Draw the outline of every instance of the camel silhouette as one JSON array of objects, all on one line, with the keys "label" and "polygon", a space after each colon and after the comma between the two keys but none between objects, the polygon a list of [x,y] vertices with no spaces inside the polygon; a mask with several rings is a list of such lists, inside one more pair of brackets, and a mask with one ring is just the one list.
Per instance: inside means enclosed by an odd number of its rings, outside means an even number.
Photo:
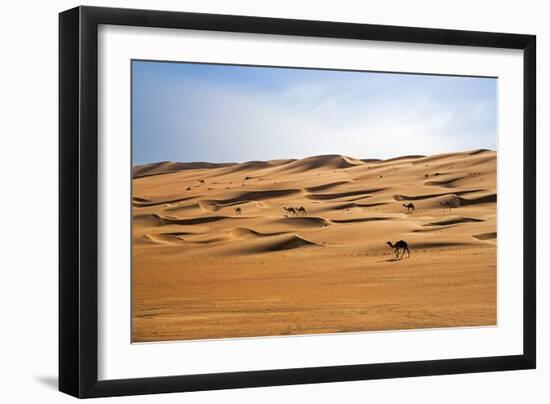
[{"label": "camel silhouette", "polygon": [[288,214],[296,215],[297,212],[295,208],[292,207],[288,208],[284,206],[283,205],[283,209],[284,209],[286,213],[285,216],[290,215]]},{"label": "camel silhouette", "polygon": [[242,209],[239,207],[235,208],[234,209],[236,214],[239,215],[242,213]]},{"label": "camel silhouette", "polygon": [[448,208],[450,212],[452,209],[452,203],[450,201],[440,202],[441,206],[445,209]]},{"label": "camel silhouette", "polygon": [[402,240],[398,241],[394,244],[390,241],[386,242],[390,247],[395,249],[396,257],[397,258],[399,258],[399,250],[402,248],[403,252],[400,259],[402,259],[406,251],[408,255],[409,258],[410,256],[410,252],[408,246],[408,245],[405,241]]},{"label": "camel silhouette", "polygon": [[407,204],[403,204],[402,206],[406,208],[407,208],[407,213],[415,212],[415,205],[413,203],[409,203]]},{"label": "camel silhouette", "polygon": [[299,214],[300,213],[304,215],[304,216],[307,215],[306,209],[302,206],[298,208],[295,208],[296,214]]}]

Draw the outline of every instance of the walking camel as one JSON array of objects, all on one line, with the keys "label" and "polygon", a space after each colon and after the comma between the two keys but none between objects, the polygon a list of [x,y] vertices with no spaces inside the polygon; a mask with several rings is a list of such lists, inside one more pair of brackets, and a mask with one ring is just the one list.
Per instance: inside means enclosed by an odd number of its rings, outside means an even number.
[{"label": "walking camel", "polygon": [[296,215],[297,212],[295,208],[292,207],[288,208],[284,206],[283,205],[283,209],[284,209],[286,213],[285,216],[288,216],[289,214]]},{"label": "walking camel", "polygon": [[[390,247],[395,249],[396,258],[397,258],[402,259],[404,256],[406,250],[407,253],[409,258],[410,256],[410,252],[408,246],[408,245],[405,241],[402,240],[398,241],[394,244],[390,241],[386,242]],[[401,257],[402,258],[399,258],[399,250],[402,249],[403,251]]]},{"label": "walking camel", "polygon": [[402,206],[406,208],[407,208],[407,213],[414,213],[416,209],[415,210],[415,205],[413,203],[409,203],[407,204],[403,204]]},{"label": "walking camel", "polygon": [[235,208],[234,209],[235,213],[238,215],[240,215],[242,213],[242,209],[239,207]]},{"label": "walking camel", "polygon": [[299,214],[300,213],[304,215],[304,216],[307,215],[306,209],[302,206],[298,208],[295,208],[296,214]]}]

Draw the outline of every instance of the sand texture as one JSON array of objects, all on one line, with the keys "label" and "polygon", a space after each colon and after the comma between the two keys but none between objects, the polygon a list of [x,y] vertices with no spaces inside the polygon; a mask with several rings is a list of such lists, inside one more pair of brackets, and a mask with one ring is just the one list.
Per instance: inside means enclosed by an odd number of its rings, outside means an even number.
[{"label": "sand texture", "polygon": [[[496,325],[496,151],[477,150],[431,156],[407,156],[386,160],[363,160],[337,155],[317,156],[296,160],[254,161],[240,164],[180,163],[167,162],[136,167],[133,174],[132,337],[134,342],[286,335],[488,325]],[[399,260],[387,242],[407,241],[411,254]],[[286,212],[284,208],[302,208],[306,211]],[[414,203],[414,212],[402,206]]]}]

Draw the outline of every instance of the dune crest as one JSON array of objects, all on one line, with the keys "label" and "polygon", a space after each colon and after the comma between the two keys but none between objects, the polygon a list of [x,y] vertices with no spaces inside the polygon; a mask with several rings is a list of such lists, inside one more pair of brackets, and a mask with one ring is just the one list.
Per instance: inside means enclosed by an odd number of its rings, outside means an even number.
[{"label": "dune crest", "polygon": [[306,239],[296,234],[285,234],[278,236],[266,236],[246,244],[242,248],[229,250],[227,254],[257,254],[277,252],[312,247],[320,247],[317,243]]},{"label": "dune crest", "polygon": [[365,163],[358,159],[340,155],[322,155],[318,156],[314,156],[305,158],[291,162],[280,167],[280,170],[287,172],[296,172],[323,169],[342,169],[364,165]]},{"label": "dune crest", "polygon": [[208,169],[225,167],[237,164],[235,163],[217,163],[195,162],[191,163],[171,162],[167,161],[163,162],[135,166],[132,171],[133,179],[154,175],[169,174],[184,170],[191,170]]}]

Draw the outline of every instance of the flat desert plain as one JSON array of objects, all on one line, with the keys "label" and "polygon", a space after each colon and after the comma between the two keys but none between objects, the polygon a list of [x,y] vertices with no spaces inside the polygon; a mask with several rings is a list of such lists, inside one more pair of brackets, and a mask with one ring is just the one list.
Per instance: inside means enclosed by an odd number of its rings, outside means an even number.
[{"label": "flat desert plain", "polygon": [[[496,325],[496,152],[487,149],[430,156],[407,156],[385,160],[362,160],[339,155],[316,156],[297,160],[253,161],[239,164],[189,163],[166,162],[133,167],[132,337],[134,342],[331,333],[466,326]],[[386,241],[394,242],[407,241],[411,257],[398,258]],[[402,205],[414,204],[414,211]]]}]

